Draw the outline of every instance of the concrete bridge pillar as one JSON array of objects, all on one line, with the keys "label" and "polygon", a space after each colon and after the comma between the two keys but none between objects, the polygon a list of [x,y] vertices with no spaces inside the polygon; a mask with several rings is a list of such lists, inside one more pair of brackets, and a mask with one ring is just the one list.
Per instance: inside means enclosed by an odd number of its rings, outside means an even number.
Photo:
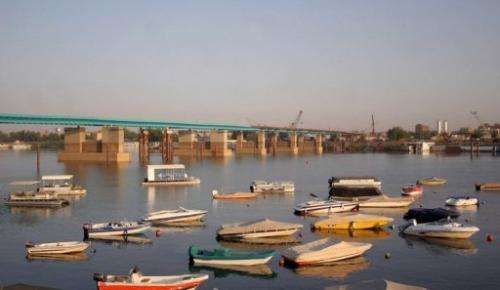
[{"label": "concrete bridge pillar", "polygon": [[298,147],[297,138],[297,134],[296,132],[292,132],[291,134],[290,132],[290,153],[294,154],[298,154]]},{"label": "concrete bridge pillar", "polygon": [[78,127],[74,128],[65,128],[64,131],[64,152],[71,153],[82,153],[83,151],[83,143],[85,142],[86,136],[85,128],[81,127]]},{"label": "concrete bridge pillar", "polygon": [[270,140],[270,150],[272,155],[276,155],[277,151],[278,141],[278,134],[276,133],[272,133]]},{"label": "concrete bridge pillar", "polygon": [[235,147],[237,155],[238,154],[245,153],[244,150],[245,145],[245,141],[243,132],[239,132],[237,134],[236,143],[236,147]]},{"label": "concrete bridge pillar", "polygon": [[305,136],[303,134],[299,134],[297,138],[298,138],[297,140],[298,146],[297,144],[298,150],[298,151],[302,153],[302,152],[306,151],[304,150]]},{"label": "concrete bridge pillar", "polygon": [[161,147],[162,161],[165,164],[172,163],[173,159],[173,138],[172,134],[173,132],[165,128],[162,132],[162,139],[160,149]]},{"label": "concrete bridge pillar", "polygon": [[227,145],[227,130],[219,131],[214,130],[210,132],[210,149],[213,157],[223,157],[231,155],[231,152]]},{"label": "concrete bridge pillar", "polygon": [[130,155],[128,152],[124,152],[124,132],[123,128],[115,127],[103,127],[101,131],[102,133],[102,153],[104,156],[106,162],[113,161],[119,162],[122,161],[130,161]]},{"label": "concrete bridge pillar", "polygon": [[260,155],[266,155],[267,152],[266,147],[266,136],[264,131],[259,131],[257,134],[257,154]]},{"label": "concrete bridge pillar", "polygon": [[315,140],[315,152],[318,154],[322,154],[323,152],[323,135],[321,134],[317,134]]},{"label": "concrete bridge pillar", "polygon": [[140,129],[139,134],[139,159],[140,163],[144,165],[149,163],[149,131],[142,129]]},{"label": "concrete bridge pillar", "polygon": [[176,155],[183,156],[191,156],[195,155],[197,149],[198,149],[196,145],[197,143],[197,138],[195,132],[191,131],[187,131],[185,132],[179,132],[178,141],[179,142],[179,146],[176,151]]}]

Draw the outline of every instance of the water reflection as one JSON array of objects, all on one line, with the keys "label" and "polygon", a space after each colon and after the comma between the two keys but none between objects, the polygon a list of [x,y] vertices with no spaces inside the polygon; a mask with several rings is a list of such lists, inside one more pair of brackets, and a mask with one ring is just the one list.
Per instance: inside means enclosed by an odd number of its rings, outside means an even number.
[{"label": "water reflection", "polygon": [[364,281],[361,281],[346,285],[340,285],[325,287],[324,290],[352,290],[356,289],[391,290],[397,290],[395,289],[404,290],[425,290],[426,288],[406,284],[398,283],[392,281],[386,280],[368,280]]},{"label": "water reflection", "polygon": [[355,258],[333,263],[328,265],[309,266],[299,267],[293,268],[293,271],[300,276],[309,277],[327,278],[334,279],[344,279],[353,273],[369,268],[371,264],[366,258],[362,257]]},{"label": "water reflection", "polygon": [[267,265],[242,266],[240,265],[220,265],[204,266],[190,265],[189,270],[193,273],[197,273],[203,270],[209,271],[213,272],[214,278],[224,278],[232,274],[236,275],[247,276],[269,279],[277,278],[277,274]]},{"label": "water reflection", "polygon": [[39,223],[46,219],[54,216],[65,217],[70,217],[72,214],[72,209],[70,206],[55,208],[33,207],[12,206],[7,208],[12,215],[12,222],[16,224],[23,225],[34,225]]},{"label": "water reflection", "polygon": [[85,261],[89,259],[88,255],[86,253],[82,252],[83,253],[67,254],[57,254],[35,255],[27,255],[26,258],[29,262],[36,261],[53,261],[70,262],[74,262]]},{"label": "water reflection", "polygon": [[406,235],[402,235],[404,238],[408,247],[412,248],[421,247],[435,254],[441,255],[446,253],[451,252],[464,255],[469,255],[477,253],[477,249],[473,242],[468,239],[452,239],[442,238],[422,237],[418,237]]},{"label": "water reflection", "polygon": [[129,236],[105,236],[93,237],[88,240],[92,242],[92,243],[96,243],[109,244],[118,248],[126,247],[128,245],[126,244],[145,245],[152,244],[153,242],[150,238],[144,235],[131,235]]}]

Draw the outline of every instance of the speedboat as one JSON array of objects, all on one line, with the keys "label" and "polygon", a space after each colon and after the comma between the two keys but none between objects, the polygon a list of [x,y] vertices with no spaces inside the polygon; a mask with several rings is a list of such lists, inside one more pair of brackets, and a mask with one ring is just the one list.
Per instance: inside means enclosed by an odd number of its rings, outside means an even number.
[{"label": "speedboat", "polygon": [[388,224],[393,222],[392,218],[381,216],[376,215],[358,214],[348,214],[344,215],[334,215],[329,218],[318,221],[313,224],[313,228],[317,230],[353,230],[370,229],[374,229],[381,228]]},{"label": "speedboat", "polygon": [[191,246],[189,249],[190,260],[195,264],[200,265],[243,265],[248,266],[265,264],[273,258],[275,251],[250,252],[233,250],[226,248],[219,248],[212,250],[201,249],[195,246]]},{"label": "speedboat", "polygon": [[293,182],[289,181],[277,181],[271,182],[260,180],[256,180],[251,183],[250,187],[250,191],[252,192],[259,193],[277,193],[275,192],[289,193],[294,192],[295,188]]},{"label": "speedboat", "polygon": [[89,243],[74,241],[70,241],[68,242],[62,242],[46,243],[38,244],[28,243],[24,246],[26,246],[26,250],[28,255],[39,255],[62,254],[66,254],[79,253],[85,251],[89,247]]},{"label": "speedboat", "polygon": [[407,196],[417,196],[423,194],[423,186],[419,185],[420,184],[410,184],[402,187],[402,195]]},{"label": "speedboat", "polygon": [[406,207],[412,204],[415,201],[411,198],[407,197],[391,197],[384,195],[382,195],[377,197],[373,197],[359,203],[359,207],[362,208],[391,208]]},{"label": "speedboat", "polygon": [[252,199],[257,197],[257,193],[249,192],[236,192],[224,194],[219,194],[217,190],[213,190],[212,193],[212,198],[215,199],[224,199],[228,200],[233,199],[239,200],[237,199]]},{"label": "speedboat", "polygon": [[331,200],[313,200],[302,203],[298,204],[294,209],[295,214],[302,215],[312,214],[317,213],[337,213],[351,211],[358,209],[358,202],[347,202]]},{"label": "speedboat", "polygon": [[154,224],[165,224],[183,222],[187,222],[198,221],[202,219],[208,212],[204,210],[196,210],[186,209],[182,207],[177,208],[179,209],[173,210],[165,210],[154,212],[149,213],[143,220],[145,222],[150,222]]},{"label": "speedboat", "polygon": [[84,237],[85,239],[104,236],[123,236],[139,234],[143,233],[151,228],[149,223],[137,222],[121,221],[119,222],[99,223],[95,224],[87,223],[83,225]]},{"label": "speedboat", "polygon": [[403,230],[403,233],[410,235],[426,237],[443,238],[449,238],[464,239],[468,238],[479,231],[479,228],[474,226],[466,226],[457,222],[453,222],[449,219],[445,219],[440,221],[425,223],[418,224],[416,220],[412,219],[409,226],[405,227],[407,228]]},{"label": "speedboat", "polygon": [[457,197],[451,197],[449,198],[445,201],[446,205],[451,206],[457,206],[455,207],[462,206],[466,206],[477,205],[479,202],[477,198],[475,198],[467,196],[459,196]]},{"label": "speedboat", "polygon": [[295,246],[285,250],[283,253],[283,257],[288,261],[298,266],[326,264],[356,257],[361,255],[370,249],[372,245],[368,243],[350,242],[340,241],[342,242],[333,242],[330,238],[326,238],[307,243],[303,245]]},{"label": "speedboat", "polygon": [[419,223],[424,223],[437,221],[443,219],[445,219],[449,217],[454,219],[460,216],[460,214],[454,210],[450,210],[442,208],[413,208],[406,212],[403,218],[407,220],[415,219]]},{"label": "speedboat", "polygon": [[275,221],[268,219],[263,219],[259,220],[227,225],[222,225],[220,229],[216,232],[219,239],[252,239],[276,237],[289,236],[299,231],[303,227],[301,224],[297,224]]},{"label": "speedboat", "polygon": [[447,180],[445,179],[434,177],[430,177],[432,178],[423,178],[418,180],[417,183],[418,184],[420,185],[435,186],[443,185],[447,183]]},{"label": "speedboat", "polygon": [[136,290],[150,289],[159,290],[169,290],[194,289],[209,278],[209,276],[205,274],[193,274],[169,276],[144,276],[140,273],[132,273],[129,275],[105,275],[98,273],[94,274],[94,279],[97,283],[98,290],[129,290],[127,289]]}]

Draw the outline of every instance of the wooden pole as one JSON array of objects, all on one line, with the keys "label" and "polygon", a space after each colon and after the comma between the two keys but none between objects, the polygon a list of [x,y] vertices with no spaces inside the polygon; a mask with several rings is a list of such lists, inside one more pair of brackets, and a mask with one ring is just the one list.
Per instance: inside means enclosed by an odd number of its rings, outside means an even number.
[{"label": "wooden pole", "polygon": [[36,145],[36,160],[37,174],[38,179],[40,176],[40,149],[39,142],[37,142]]}]

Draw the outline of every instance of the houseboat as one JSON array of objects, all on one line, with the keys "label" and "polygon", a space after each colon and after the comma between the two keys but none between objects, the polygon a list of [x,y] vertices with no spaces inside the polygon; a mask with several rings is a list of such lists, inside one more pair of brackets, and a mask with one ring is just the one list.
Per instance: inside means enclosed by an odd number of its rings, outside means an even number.
[{"label": "houseboat", "polygon": [[187,175],[184,164],[170,164],[166,165],[147,165],[147,176],[142,183],[142,185],[147,186],[158,186],[181,185],[195,185],[200,184],[201,180],[198,178]]},{"label": "houseboat", "polygon": [[41,177],[41,182],[39,190],[42,191],[52,191],[59,195],[82,195],[86,194],[86,189],[78,185],[75,185],[73,181],[73,175],[47,175]]},{"label": "houseboat", "polygon": [[10,206],[40,207],[59,207],[70,204],[67,200],[59,198],[57,196],[54,192],[48,191],[40,192],[36,190],[26,189],[31,188],[38,186],[39,182],[37,181],[16,181],[9,184],[16,189],[11,192],[11,193],[4,203],[5,205]]},{"label": "houseboat", "polygon": [[294,183],[290,181],[277,181],[271,182],[260,180],[256,180],[251,183],[250,187],[250,191],[252,192],[259,193],[293,193],[295,190]]}]

